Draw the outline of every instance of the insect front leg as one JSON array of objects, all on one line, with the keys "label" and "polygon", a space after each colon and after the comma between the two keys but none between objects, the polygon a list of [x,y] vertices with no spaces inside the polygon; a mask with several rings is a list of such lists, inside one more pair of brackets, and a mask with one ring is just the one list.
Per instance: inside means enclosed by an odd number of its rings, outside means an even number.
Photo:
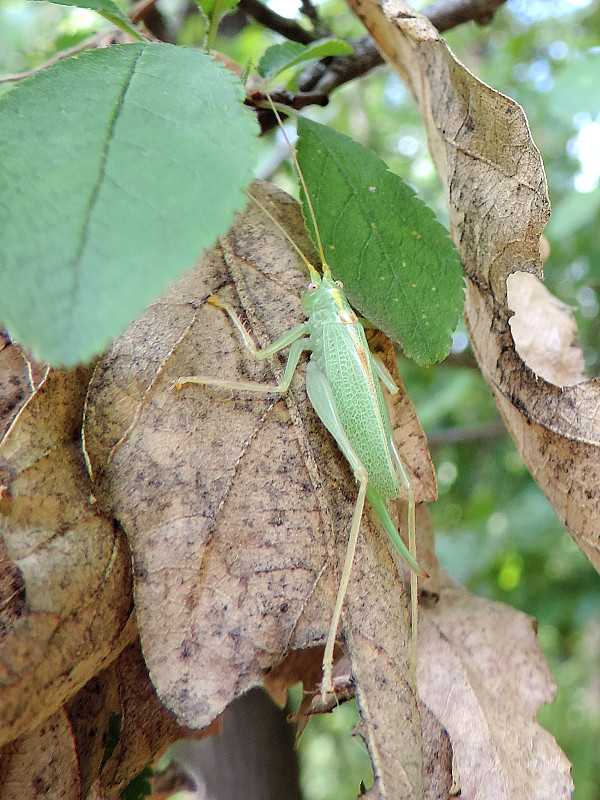
[{"label": "insect front leg", "polygon": [[245,381],[230,381],[226,379],[219,379],[208,376],[183,376],[174,381],[173,388],[180,389],[184,385],[190,383],[202,385],[211,385],[236,390],[285,393],[288,389],[302,352],[311,349],[309,341],[305,336],[308,332],[306,323],[302,323],[289,330],[271,344],[261,349],[257,348],[232,306],[222,301],[216,296],[212,295],[207,302],[225,311],[229,316],[242,337],[244,344],[256,360],[263,360],[273,355],[291,344],[283,378],[279,384],[273,384]]},{"label": "insect front leg", "polygon": [[332,677],[333,656],[336,635],[342,613],[343,605],[350,578],[367,491],[369,476],[366,468],[360,460],[345,432],[338,414],[330,382],[314,361],[309,361],[306,372],[306,387],[309,398],[318,416],[333,436],[349,463],[356,479],[359,483],[359,491],[354,509],[346,552],[332,619],[326,644],[323,661],[323,676],[321,686],[321,695],[324,703],[327,694],[333,690]]}]

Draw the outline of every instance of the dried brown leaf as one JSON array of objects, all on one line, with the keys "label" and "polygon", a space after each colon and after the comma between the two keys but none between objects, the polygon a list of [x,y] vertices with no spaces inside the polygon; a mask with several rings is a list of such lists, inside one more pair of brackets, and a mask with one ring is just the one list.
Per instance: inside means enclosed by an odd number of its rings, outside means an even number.
[{"label": "dried brown leaf", "polygon": [[13,345],[4,334],[2,340],[2,346],[0,350],[0,436],[4,436],[18,411],[31,394],[33,390],[31,386],[25,360],[20,347]]},{"label": "dried brown leaf", "polygon": [[[491,387],[508,428],[530,470],[574,538],[596,569],[600,569],[600,434],[600,383],[594,380],[573,384],[573,368],[570,362],[567,376],[553,366],[550,380],[535,373],[518,353],[510,326],[511,310],[507,302],[507,279],[518,270],[541,277],[540,238],[550,212],[545,173],[523,110],[517,103],[482,83],[455,58],[447,45],[427,20],[400,0],[349,0],[396,71],[404,78],[418,102],[436,167],[447,193],[452,236],[460,252],[467,276],[466,316],[473,347],[484,377]],[[558,355],[548,343],[543,375],[548,375],[547,363],[565,360],[563,346]],[[552,380],[565,381],[556,386]]]},{"label": "dried brown leaf", "polygon": [[47,800],[80,800],[81,796],[77,758],[72,734],[66,714],[61,710],[49,717],[42,726],[33,732],[24,735],[0,751],[0,795],[3,800],[36,800],[41,797]]},{"label": "dried brown leaf", "polygon": [[[173,714],[161,704],[149,679],[139,644],[135,642],[124,650],[112,664],[89,681],[65,707],[51,716],[36,730],[5,746],[0,752],[0,795],[3,800],[27,800],[39,797],[69,800],[119,800],[122,791],[166,746],[183,737],[192,738],[199,734],[177,724]],[[109,730],[114,717],[123,723],[117,740],[112,742],[113,751],[106,760],[106,748],[115,732]]]},{"label": "dried brown leaf", "polygon": [[32,363],[26,357],[20,347],[12,343],[4,330],[0,329],[0,440],[5,434],[20,409],[46,375],[47,369],[45,365]]},{"label": "dried brown leaf", "polygon": [[[179,739],[197,737],[197,733],[179,725],[174,715],[158,700],[137,641],[125,649],[109,667],[90,681],[65,707],[73,733],[79,766],[83,799],[99,796],[108,800],[118,800],[124,788],[170,744]],[[102,767],[110,719],[117,714],[122,723],[119,739],[113,752]]]},{"label": "dried brown leaf", "polygon": [[[189,385],[177,394],[169,386],[181,375],[202,373],[234,379],[272,380],[269,365],[257,365],[242,346],[226,315],[204,302],[214,291],[240,309],[259,344],[267,343],[302,319],[298,296],[308,280],[295,253],[260,210],[250,206],[229,236],[118,341],[96,368],[90,387],[85,425],[86,443],[96,479],[96,494],[103,509],[115,515],[127,531],[134,557],[136,611],[145,657],[160,697],[186,725],[202,728],[237,696],[263,681],[264,674],[292,651],[322,644],[329,625],[337,583],[338,558],[344,554],[356,492],[350,469],[307,401],[303,376],[298,373],[285,399]],[[413,797],[409,783],[420,783],[418,720],[415,701],[406,680],[407,617],[399,574],[383,542],[366,516],[344,620],[354,669],[363,683],[363,707],[369,744],[389,782],[397,769],[405,769],[405,788],[396,797]],[[404,414],[396,428],[401,451],[412,474],[418,499],[434,499],[435,481],[423,434],[409,400],[400,396],[392,405],[392,415]],[[298,240],[308,248],[297,206],[286,196],[258,186],[256,190]],[[386,762],[391,757],[376,731],[394,741],[393,758],[399,757],[398,742],[406,743],[406,766]],[[397,679],[386,686],[382,669],[375,660],[383,655]],[[280,376],[284,357],[274,360],[273,372]],[[377,592],[380,611],[371,614]],[[392,351],[388,347],[388,366],[394,369]]]},{"label": "dried brown leaf", "polygon": [[[309,691],[305,692],[302,706],[310,706],[311,699],[317,697],[321,700],[321,694],[318,688],[322,675],[324,647],[316,647],[292,651],[282,662],[271,669],[265,677],[263,684],[264,689],[268,692],[272,700],[282,709],[288,702],[288,688],[298,683],[302,683],[305,687],[315,687],[314,694]],[[340,663],[344,662],[342,667],[347,675],[350,670],[350,658],[346,655],[340,656],[339,647],[334,649],[334,670],[332,678],[334,684],[339,673]],[[331,702],[335,705],[335,698],[331,698]],[[326,709],[331,710],[333,704]]]},{"label": "dried brown leaf", "polygon": [[352,671],[356,684],[356,696],[361,717],[360,733],[366,742],[377,782],[368,795],[374,798],[422,798],[422,744],[418,707],[409,684],[409,657],[407,633],[406,609],[392,598],[398,595],[397,579],[393,572],[385,568],[386,544],[378,539],[359,549],[357,556],[353,601],[348,611],[346,623],[346,635],[352,660]]},{"label": "dried brown leaf", "polygon": [[554,297],[540,280],[532,273],[514,272],[507,279],[507,305],[514,313],[509,322],[516,349],[521,358],[536,375],[557,386],[568,386],[586,381],[584,360],[582,348],[574,344],[578,336],[578,330],[571,308]]},{"label": "dried brown leaf", "polygon": [[125,629],[131,610],[129,551],[123,534],[94,510],[90,502],[90,484],[82,457],[79,439],[85,393],[89,376],[87,369],[50,373],[20,411],[0,448],[0,473],[5,489],[0,508],[0,571],[4,593],[0,613],[0,745],[38,727],[135,636],[135,628]]},{"label": "dried brown leaf", "polygon": [[453,786],[452,749],[449,737],[446,730],[437,718],[421,701],[419,707],[422,735],[423,757],[423,800],[448,800],[451,796]]},{"label": "dried brown leaf", "polygon": [[453,751],[456,775],[464,800],[523,800],[530,797],[539,800],[558,800],[571,797],[570,764],[551,735],[541,728],[535,717],[539,707],[555,698],[555,685],[536,637],[536,625],[533,619],[507,606],[471,595],[462,587],[446,578],[442,585],[440,602],[432,609],[424,610],[420,617],[418,687],[420,697],[448,732]]}]

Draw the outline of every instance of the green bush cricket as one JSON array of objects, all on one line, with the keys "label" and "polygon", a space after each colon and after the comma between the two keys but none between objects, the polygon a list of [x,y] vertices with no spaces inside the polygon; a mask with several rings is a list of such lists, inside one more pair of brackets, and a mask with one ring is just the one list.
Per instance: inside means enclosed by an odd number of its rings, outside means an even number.
[{"label": "green bush cricket", "polygon": [[[311,351],[306,370],[307,394],[318,416],[334,438],[348,462],[359,485],[341,578],[324,654],[321,693],[323,701],[332,690],[332,670],[335,641],[353,563],[365,501],[369,501],[382,526],[401,557],[411,570],[412,619],[411,662],[414,681],[416,650],[417,602],[417,576],[428,577],[415,558],[415,501],[411,484],[394,440],[389,413],[380,384],[393,394],[399,390],[382,362],[371,353],[365,335],[366,321],[359,319],[346,299],[341,282],[334,280],[326,260],[311,200],[295,154],[290,144],[293,160],[305,195],[315,231],[322,268],[320,274],[266,208],[249,192],[250,197],[279,228],[302,259],[309,271],[310,283],[301,296],[301,305],[306,321],[292,328],[267,347],[257,348],[234,309],[213,295],[207,301],[226,312],[241,335],[245,346],[257,360],[263,360],[290,346],[283,378],[279,384],[231,381],[203,376],[181,376],[174,384],[177,389],[188,383],[217,386],[233,390],[286,393],[303,352]],[[405,496],[408,504],[408,532],[409,548],[404,544],[389,514],[387,501]]]}]

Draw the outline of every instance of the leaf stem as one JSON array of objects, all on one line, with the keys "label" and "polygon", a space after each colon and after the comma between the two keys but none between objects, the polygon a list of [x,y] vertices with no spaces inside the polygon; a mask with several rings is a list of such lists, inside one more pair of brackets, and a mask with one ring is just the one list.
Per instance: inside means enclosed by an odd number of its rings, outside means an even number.
[{"label": "leaf stem", "polygon": [[217,34],[219,25],[222,15],[221,9],[222,9],[224,0],[217,0],[209,17],[209,23],[205,40],[205,49],[209,52],[212,48]]}]

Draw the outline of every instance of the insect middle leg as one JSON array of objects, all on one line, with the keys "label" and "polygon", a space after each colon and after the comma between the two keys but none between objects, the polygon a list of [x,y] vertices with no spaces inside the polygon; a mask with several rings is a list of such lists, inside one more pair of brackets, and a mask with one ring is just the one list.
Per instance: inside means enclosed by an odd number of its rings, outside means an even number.
[{"label": "insect middle leg", "polygon": [[257,348],[232,306],[222,301],[217,296],[212,295],[207,302],[225,311],[228,315],[241,335],[244,344],[256,360],[263,360],[273,355],[286,347],[291,345],[283,378],[279,383],[274,384],[246,381],[232,381],[225,379],[219,379],[208,376],[182,376],[173,382],[173,388],[180,389],[184,385],[189,383],[219,386],[225,388],[252,391],[285,393],[289,387],[301,355],[303,351],[312,349],[306,336],[307,331],[306,323],[302,323],[289,330],[271,344],[261,349]]}]

